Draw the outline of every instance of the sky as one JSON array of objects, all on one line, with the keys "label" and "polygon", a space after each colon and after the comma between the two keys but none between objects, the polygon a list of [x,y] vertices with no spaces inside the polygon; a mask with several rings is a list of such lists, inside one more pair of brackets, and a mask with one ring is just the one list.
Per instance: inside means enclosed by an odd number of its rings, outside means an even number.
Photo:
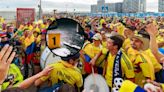
[{"label": "sky", "polygon": [[[57,9],[59,11],[72,11],[73,13],[74,9],[76,11],[84,11],[89,12],[90,10],[90,5],[98,3],[97,2],[97,0],[42,0],[42,7],[43,11],[47,11],[49,12],[55,9]],[[36,9],[37,10],[38,10],[38,6],[37,8],[39,2],[38,1],[40,0],[0,0],[0,11],[13,11],[17,9],[15,8],[23,8],[23,7],[27,8],[31,7]],[[158,10],[158,0],[146,0],[147,2],[147,6],[146,10],[149,12],[157,12]],[[106,0],[106,3],[110,3],[121,2],[124,0]]]}]

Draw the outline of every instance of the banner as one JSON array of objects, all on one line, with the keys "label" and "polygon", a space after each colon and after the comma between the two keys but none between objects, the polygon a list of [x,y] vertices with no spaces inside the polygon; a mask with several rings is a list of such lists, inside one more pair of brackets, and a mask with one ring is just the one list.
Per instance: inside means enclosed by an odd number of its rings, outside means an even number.
[{"label": "banner", "polygon": [[31,23],[35,20],[35,9],[33,8],[17,8],[17,28],[18,28],[20,24],[24,24]]}]

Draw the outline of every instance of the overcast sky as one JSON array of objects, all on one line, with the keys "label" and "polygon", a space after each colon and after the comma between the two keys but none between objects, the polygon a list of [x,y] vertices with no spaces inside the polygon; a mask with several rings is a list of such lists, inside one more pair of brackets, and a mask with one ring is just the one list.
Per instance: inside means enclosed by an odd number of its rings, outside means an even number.
[{"label": "overcast sky", "polygon": [[[51,11],[55,9],[59,10],[60,11],[73,11],[75,9],[77,11],[90,11],[90,5],[92,4],[96,4],[97,2],[97,0],[42,0],[42,3],[43,11]],[[16,10],[16,8],[29,7],[36,8],[38,11],[37,5],[39,0],[0,0],[0,10]],[[147,11],[156,12],[158,11],[158,0],[146,0],[147,2],[147,9],[146,9]],[[106,0],[106,4],[107,3],[122,2],[124,0]]]}]

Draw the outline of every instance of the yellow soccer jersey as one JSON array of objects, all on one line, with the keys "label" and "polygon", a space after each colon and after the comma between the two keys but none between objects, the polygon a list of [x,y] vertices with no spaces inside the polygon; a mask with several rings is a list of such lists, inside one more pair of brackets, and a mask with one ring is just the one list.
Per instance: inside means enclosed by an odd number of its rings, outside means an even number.
[{"label": "yellow soccer jersey", "polygon": [[114,27],[114,24],[112,23],[110,23],[110,27],[113,31]]},{"label": "yellow soccer jersey", "polygon": [[163,42],[164,40],[162,36],[158,35],[156,39],[157,41],[157,43]]},{"label": "yellow soccer jersey", "polygon": [[129,48],[127,54],[133,64],[135,75],[135,83],[140,86],[143,87],[142,79],[143,80],[147,79],[145,78],[151,78],[149,79],[153,80],[155,79],[154,72],[154,68],[152,63],[148,58],[146,55],[142,54],[139,52],[131,48]]},{"label": "yellow soccer jersey", "polygon": [[[122,68],[121,66],[122,69],[123,77],[128,78],[134,78],[135,74],[134,76],[134,70],[131,62],[127,56],[126,57],[125,53],[123,53],[121,59],[121,64]],[[107,68],[105,78],[109,87],[112,87],[112,81],[113,71],[113,67],[114,61],[116,56],[112,56],[110,52],[109,55],[107,59]]]},{"label": "yellow soccer jersey", "polygon": [[107,48],[107,41],[102,41],[102,44],[103,48]]},{"label": "yellow soccer jersey", "polygon": [[[105,57],[105,55],[101,55],[98,59],[95,64],[96,66],[103,67],[104,66],[104,62],[103,61]],[[93,45],[92,50],[93,48],[93,52],[90,52],[94,54],[94,56],[95,56],[102,51],[103,48],[101,47],[103,46],[97,47]]]},{"label": "yellow soccer jersey", "polygon": [[0,23],[4,23],[5,19],[4,18],[0,18]]},{"label": "yellow soccer jersey", "polygon": [[128,38],[126,39],[125,40],[122,47],[125,51],[129,48],[131,47],[130,39]]},{"label": "yellow soccer jersey", "polygon": [[104,22],[105,24],[105,20],[103,19],[102,19],[100,21],[100,25],[101,27]]},{"label": "yellow soccer jersey", "polygon": [[123,35],[124,33],[124,29],[125,27],[120,23],[116,24],[118,25],[117,28],[117,30],[118,34]]},{"label": "yellow soccer jersey", "polygon": [[77,87],[81,87],[83,85],[83,81],[81,73],[79,69],[73,66],[66,62],[62,61],[59,62],[54,64],[50,64],[49,66],[53,66],[54,68],[50,73],[48,76],[41,77],[42,82],[43,81],[46,81],[48,79],[51,81],[52,85],[53,85],[59,82],[59,81],[63,81],[67,83],[72,85],[76,85]]},{"label": "yellow soccer jersey", "polygon": [[88,55],[89,57],[93,58],[94,56],[95,55],[91,52],[93,52],[92,47],[92,43],[91,45],[90,43],[86,45],[83,49],[84,53]]},{"label": "yellow soccer jersey", "polygon": [[34,41],[34,35],[32,35],[29,37],[24,38],[24,35],[21,39],[21,40],[23,44],[24,47],[26,48],[31,45]]},{"label": "yellow soccer jersey", "polygon": [[[148,58],[153,64],[155,73],[156,72],[157,72],[161,70],[162,68],[162,66],[157,60],[149,48],[148,50],[147,50],[141,53],[143,53],[143,54],[148,56],[150,58]],[[151,59],[152,60],[150,60],[150,59]]]},{"label": "yellow soccer jersey", "polygon": [[[94,46],[94,44],[88,44],[84,49],[84,53],[86,54],[91,58],[95,57],[96,55],[102,51],[103,47],[101,45],[98,47]],[[103,67],[104,66],[104,62],[103,61],[105,58],[105,54],[104,54],[102,55],[98,58],[98,59],[95,64],[96,66]]]},{"label": "yellow soccer jersey", "polygon": [[[159,35],[158,37],[157,35],[156,41],[157,39],[157,43],[161,43],[164,42],[164,37],[163,37]],[[163,46],[163,48],[164,48],[164,47]]]}]

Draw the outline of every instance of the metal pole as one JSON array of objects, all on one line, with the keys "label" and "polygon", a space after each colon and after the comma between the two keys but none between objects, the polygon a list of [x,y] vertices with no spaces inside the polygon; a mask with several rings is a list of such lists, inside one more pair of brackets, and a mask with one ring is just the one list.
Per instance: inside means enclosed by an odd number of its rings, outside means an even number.
[{"label": "metal pole", "polygon": [[41,0],[40,0],[39,5],[39,19],[43,18],[42,17],[42,4]]}]

